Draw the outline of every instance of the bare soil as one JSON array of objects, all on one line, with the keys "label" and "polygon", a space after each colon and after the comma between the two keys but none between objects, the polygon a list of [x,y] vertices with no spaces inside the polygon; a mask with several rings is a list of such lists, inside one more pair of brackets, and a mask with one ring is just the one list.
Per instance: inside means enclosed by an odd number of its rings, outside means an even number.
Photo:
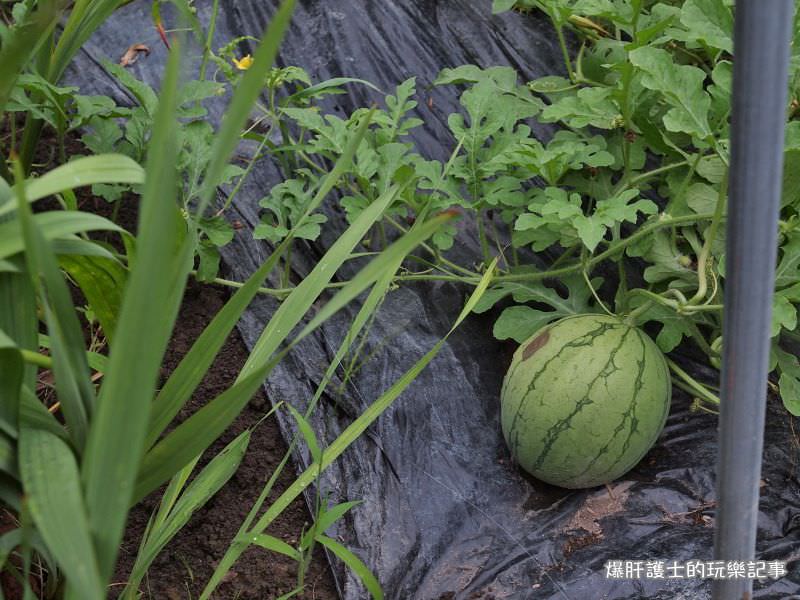
[{"label": "bare soil", "polygon": [[[225,487],[198,512],[156,559],[142,587],[145,600],[191,600],[198,597],[212,573],[265,484],[285,454],[287,447],[274,417],[268,417],[256,428],[241,466]],[[297,586],[298,563],[283,555],[252,547],[241,556],[214,595],[215,600],[269,600],[290,592]],[[175,369],[194,341],[222,307],[230,294],[228,289],[196,282],[190,279],[162,368],[164,380]],[[234,330],[190,401],[177,417],[179,423],[230,386],[248,357],[248,352],[238,330]],[[161,493],[156,493],[135,507],[130,514],[127,532],[121,549],[115,582],[123,584],[134,562],[139,542],[151,514],[158,505]],[[324,552],[318,548],[305,575],[305,592],[291,597],[300,600],[335,600],[339,597]],[[198,470],[243,431],[256,425],[272,407],[263,392],[259,391],[228,430],[212,446],[198,465]],[[268,533],[294,546],[310,521],[308,509],[301,496],[271,526]],[[117,213],[117,222],[131,232],[136,230],[136,199],[126,195]],[[290,462],[277,482],[266,505],[277,498],[293,481],[295,470]],[[82,209],[109,216],[113,207],[103,200],[94,198]]]},{"label": "bare soil", "polygon": [[[275,419],[271,417],[260,424],[253,435],[246,455],[239,469],[224,488],[202,509],[196,513],[188,524],[164,550],[151,569],[149,578],[143,587],[144,597],[160,600],[188,600],[198,596],[262,488],[287,449]],[[221,600],[275,598],[294,589],[297,582],[297,564],[287,557],[257,548],[252,548],[243,554],[214,596]],[[165,377],[171,372],[205,326],[222,306],[228,295],[227,291],[190,281],[163,368]],[[223,391],[233,382],[248,354],[238,332],[233,332],[199,389],[179,417],[184,418]],[[135,559],[137,546],[151,513],[157,506],[160,494],[154,494],[132,510],[114,581],[123,582]],[[332,600],[338,596],[325,556],[319,551],[306,574],[306,592],[293,598]],[[310,519],[306,505],[299,498],[273,524],[268,532],[294,546]],[[270,406],[262,391],[258,393],[231,427],[206,453],[212,457],[243,430],[254,425],[269,411]],[[290,464],[285,470],[272,494],[273,500],[292,483],[294,471]]]},{"label": "bare soil", "polygon": [[[237,472],[215,497],[194,514],[187,526],[169,543],[154,563],[142,587],[143,600],[191,600],[198,597],[249,510],[287,449],[275,418],[271,416],[259,424],[251,438],[248,450]],[[243,554],[213,596],[215,600],[269,600],[290,592],[297,586],[298,566],[291,558],[254,547]],[[227,289],[190,281],[162,368],[164,379],[169,375],[230,295]],[[235,329],[191,400],[178,416],[179,422],[230,386],[249,354],[237,330]],[[161,492],[156,492],[132,509],[109,597],[117,598],[133,565],[140,540],[150,516],[160,500]],[[339,596],[326,558],[319,547],[306,571],[304,592],[291,597],[304,600],[336,600]],[[126,194],[118,208],[92,195],[88,189],[78,190],[79,209],[111,218],[131,232],[136,231],[137,201],[135,197]],[[269,401],[260,390],[226,432],[212,446],[198,465],[198,469],[241,432],[256,425],[270,409]],[[271,526],[268,533],[293,545],[310,522],[309,512],[301,496]],[[42,165],[54,165],[56,141],[45,129],[35,160],[39,173],[46,170]],[[290,462],[275,486],[266,506],[291,484],[296,471]],[[11,577],[1,577],[0,587],[8,600],[20,600],[21,588]],[[67,156],[86,153],[79,141],[69,138],[65,143]],[[13,516],[6,512],[0,517],[0,532],[13,526]],[[7,122],[0,124],[0,140],[9,143]],[[57,204],[44,201],[38,209],[57,208]],[[80,293],[75,291],[76,300],[80,301]]]}]

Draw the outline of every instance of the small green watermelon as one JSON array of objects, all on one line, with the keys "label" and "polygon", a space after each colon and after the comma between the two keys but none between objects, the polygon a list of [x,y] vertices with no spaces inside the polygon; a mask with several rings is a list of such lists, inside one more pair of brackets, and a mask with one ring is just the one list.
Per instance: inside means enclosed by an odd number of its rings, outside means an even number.
[{"label": "small green watermelon", "polygon": [[525,470],[540,480],[566,488],[587,488],[607,483],[623,475],[637,464],[654,444],[663,428],[670,408],[671,380],[665,357],[653,341],[642,331],[608,315],[587,314],[568,317],[544,327],[519,347],[505,378],[501,394],[501,420],[503,433],[514,457]]}]

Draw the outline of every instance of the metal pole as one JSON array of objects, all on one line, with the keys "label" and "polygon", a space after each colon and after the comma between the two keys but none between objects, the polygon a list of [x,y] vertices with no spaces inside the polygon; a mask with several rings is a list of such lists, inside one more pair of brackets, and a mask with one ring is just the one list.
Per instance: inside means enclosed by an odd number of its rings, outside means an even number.
[{"label": "metal pole", "polygon": [[[717,470],[718,505],[714,555],[716,560],[754,560],[766,400],[766,383],[770,342],[769,336],[777,245],[777,227],[782,179],[784,128],[786,117],[787,81],[793,10],[793,0],[737,0],[735,10],[733,99],[731,139],[730,190],[728,213],[722,380],[720,415],[720,446]],[[753,579],[722,579],[713,581],[713,600],[751,599]]]}]

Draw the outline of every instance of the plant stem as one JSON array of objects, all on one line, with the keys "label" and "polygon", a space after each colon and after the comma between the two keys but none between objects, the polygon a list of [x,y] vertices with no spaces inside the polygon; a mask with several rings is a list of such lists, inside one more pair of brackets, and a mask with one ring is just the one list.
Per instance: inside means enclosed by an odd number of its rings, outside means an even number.
[{"label": "plant stem", "polygon": [[[399,275],[394,278],[394,281],[451,281],[475,285],[479,282],[479,277],[471,278],[457,276],[439,275],[411,274],[409,275]],[[262,287],[258,287],[258,293],[273,296],[280,298],[293,292],[295,287],[274,288]],[[244,286],[244,283],[220,278],[215,278],[205,283],[209,283],[234,288],[240,288]],[[332,289],[341,288],[348,285],[349,281],[329,283],[324,289]],[[197,277],[197,271],[193,270],[189,272],[193,277]]]},{"label": "plant stem", "polygon": [[710,392],[705,386],[696,380],[687,373],[671,359],[667,358],[666,360],[671,371],[678,377],[689,387],[691,391],[698,394],[703,399],[714,404],[719,405],[720,401],[718,397]]},{"label": "plant stem", "polygon": [[[638,240],[661,228],[677,225],[712,219],[714,214],[708,213],[692,215],[684,215],[677,217],[665,218],[643,227],[630,236],[610,246],[604,251],[588,260],[586,266],[591,267],[612,256]],[[495,277],[493,281],[533,281],[561,276],[579,271],[584,267],[580,263],[558,269],[540,272],[502,275]]]},{"label": "plant stem", "polygon": [[724,208],[727,198],[727,184],[728,178],[726,173],[721,183],[713,217],[701,251],[698,256],[697,270],[698,284],[698,288],[695,294],[688,302],[689,305],[695,305],[701,302],[705,298],[707,291],[707,265],[711,252],[713,244],[716,239],[718,227],[721,221]]},{"label": "plant stem", "polygon": [[284,258],[284,268],[281,279],[283,286],[288,288],[290,286],[291,278],[291,266],[292,268],[291,259],[293,241],[290,241],[286,248],[286,252]]},{"label": "plant stem", "polygon": [[244,171],[240,176],[231,192],[226,199],[222,207],[217,211],[216,215],[218,216],[225,212],[229,208],[232,203],[234,198],[240,189],[250,173],[255,163],[261,156],[261,151],[268,141],[268,137],[271,133],[273,125],[271,125],[269,130],[264,136],[256,151],[248,162],[247,166]]},{"label": "plant stem", "polygon": [[[493,278],[493,283],[507,281],[539,281],[545,279],[556,278],[581,271],[584,267],[589,271],[592,267],[612,256],[637,240],[661,228],[680,224],[713,219],[713,214],[704,213],[695,215],[685,215],[661,220],[641,228],[634,234],[613,244],[603,252],[587,260],[585,264],[579,263],[561,268],[538,272],[498,275]],[[470,285],[477,285],[481,279],[480,275],[447,261],[449,265],[466,274],[462,276],[450,274],[420,274],[400,275],[395,277],[395,281],[449,281],[458,282]],[[258,293],[280,297],[287,295],[293,291],[294,287],[278,288],[271,288],[261,287]],[[237,288],[242,286],[242,283],[218,278],[214,278],[211,283]],[[349,282],[335,282],[330,284],[325,288],[341,288]],[[193,276],[197,276],[197,271],[190,271]],[[404,229],[397,223],[392,223],[399,228]]]},{"label": "plant stem", "polygon": [[685,160],[668,164],[640,174],[631,178],[627,183],[627,187],[633,187],[648,179],[687,165],[689,163]]},{"label": "plant stem", "polygon": [[585,269],[581,272],[584,280],[595,300],[602,309],[606,313],[610,316],[614,316],[614,314],[608,309],[599,296],[596,291],[589,278],[587,271]]},{"label": "plant stem", "polygon": [[687,306],[681,307],[681,311],[686,313],[703,312],[721,312],[724,308],[724,304],[701,304],[703,305],[691,306]]},{"label": "plant stem", "polygon": [[211,15],[208,27],[206,39],[200,66],[199,69],[199,80],[204,81],[209,56],[212,52],[211,47],[215,30],[217,17],[219,10],[219,0],[213,0]]},{"label": "plant stem", "polygon": [[553,15],[550,15],[556,30],[558,41],[562,54],[570,81],[575,82],[576,79],[572,64],[567,47],[562,25],[558,24]]},{"label": "plant stem", "polygon": [[551,265],[551,268],[556,268],[567,259],[574,255],[580,248],[577,244],[567,249],[559,256],[555,259]]},{"label": "plant stem", "polygon": [[[675,300],[671,300],[659,294],[641,288],[630,290],[629,294],[645,296],[651,304],[654,303],[659,303],[673,310],[678,310],[678,304]],[[644,311],[639,311],[638,314]]]},{"label": "plant stem", "polygon": [[479,238],[485,265],[491,261],[491,253],[488,239],[486,235],[483,213],[480,209],[476,216]]},{"label": "plant stem", "polygon": [[653,305],[654,301],[652,300],[648,300],[640,306],[630,312],[625,319],[625,322],[631,326],[636,326],[637,319],[640,315],[644,313]]},{"label": "plant stem", "polygon": [[20,349],[20,354],[25,362],[46,369],[52,369],[53,365],[51,357],[39,353],[24,349]]},{"label": "plant stem", "polygon": [[[458,271],[471,278],[478,277],[478,274],[463,267],[451,261],[443,256],[434,248],[424,242],[419,245],[424,249],[432,254],[444,265],[445,265],[451,269]],[[388,215],[384,217],[387,222],[404,234],[408,232],[408,228],[404,227],[392,217]]]}]

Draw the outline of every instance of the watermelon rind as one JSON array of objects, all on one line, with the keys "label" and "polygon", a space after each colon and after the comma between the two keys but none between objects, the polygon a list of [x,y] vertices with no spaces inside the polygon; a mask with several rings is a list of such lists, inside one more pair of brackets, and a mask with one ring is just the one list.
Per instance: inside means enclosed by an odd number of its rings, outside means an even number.
[{"label": "watermelon rind", "polygon": [[516,352],[504,381],[501,396],[501,422],[503,434],[515,460],[534,477],[557,486],[576,489],[598,486],[619,478],[635,466],[655,443],[664,426],[670,408],[671,380],[665,356],[646,333],[614,316],[606,315],[584,314],[567,317],[542,328],[522,344]]}]

